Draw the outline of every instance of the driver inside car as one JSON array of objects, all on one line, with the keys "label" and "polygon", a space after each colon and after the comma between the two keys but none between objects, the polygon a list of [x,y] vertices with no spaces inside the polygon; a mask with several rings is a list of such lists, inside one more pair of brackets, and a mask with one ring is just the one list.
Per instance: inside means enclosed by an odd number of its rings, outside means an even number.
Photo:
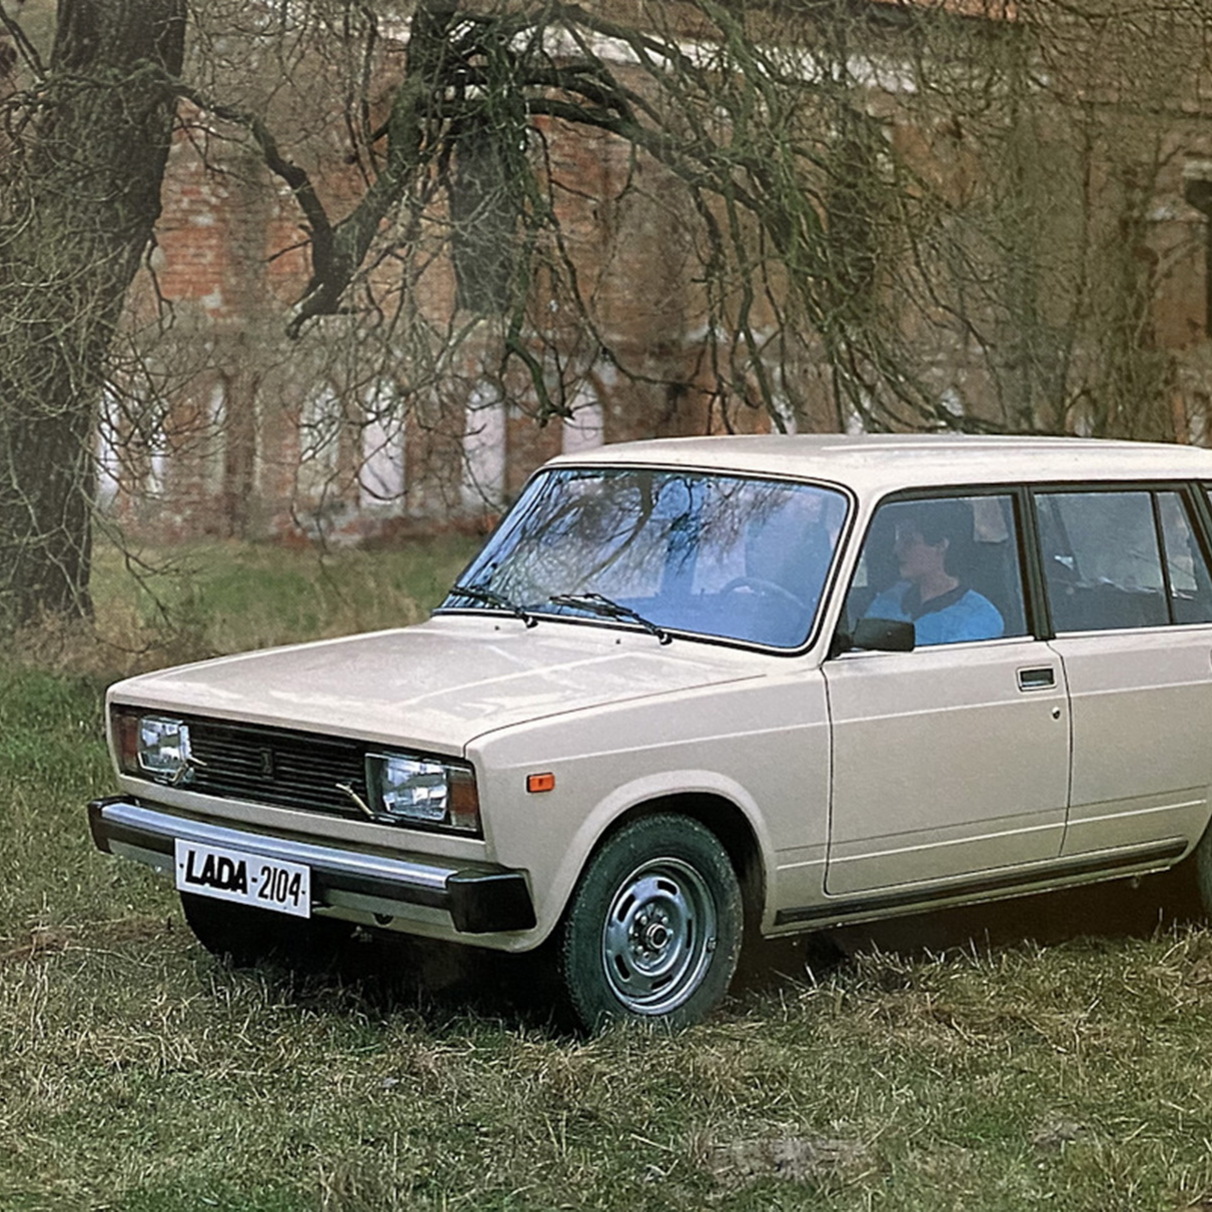
[{"label": "driver inside car", "polygon": [[998,638],[1006,631],[1003,618],[992,602],[963,581],[964,557],[972,544],[973,520],[969,505],[955,499],[891,505],[896,512],[894,555],[899,579],[873,599],[864,613],[866,617],[914,622],[917,646],[923,646]]}]

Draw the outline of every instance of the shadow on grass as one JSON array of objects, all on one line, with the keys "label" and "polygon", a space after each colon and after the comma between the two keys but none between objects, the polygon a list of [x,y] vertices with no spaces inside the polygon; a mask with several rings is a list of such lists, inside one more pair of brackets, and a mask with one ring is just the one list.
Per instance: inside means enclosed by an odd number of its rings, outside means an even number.
[{"label": "shadow on grass", "polygon": [[1054,946],[1083,939],[1112,943],[1127,938],[1147,938],[1178,924],[1200,921],[1204,917],[1187,870],[1182,868],[1137,881],[1120,880],[1028,896],[905,916],[865,925],[844,927],[825,933],[763,942],[750,949],[734,984],[735,993],[771,992],[787,980],[820,979],[843,966],[855,956],[878,950],[910,958],[962,949],[986,952],[1031,945]]},{"label": "shadow on grass", "polygon": [[274,984],[275,994],[299,1006],[321,1006],[380,1019],[411,1014],[433,1034],[465,1033],[469,1019],[515,1031],[534,1031],[553,1037],[573,1037],[578,1033],[569,1013],[565,1011],[553,967],[545,952],[515,956],[473,947],[391,935],[356,937],[338,955],[295,956],[288,962],[263,962],[257,969]]},{"label": "shadow on grass", "polygon": [[[862,955],[876,950],[909,958],[961,949],[987,952],[1023,946],[1055,946],[1079,940],[1103,941],[1109,945],[1126,938],[1146,938],[1179,923],[1200,919],[1199,905],[1182,872],[1172,872],[1138,882],[1121,881],[911,916],[833,931],[751,943],[744,951],[732,993],[743,1003],[808,979],[820,980]],[[410,1013],[433,1034],[466,1033],[469,1020],[559,1038],[576,1039],[579,1033],[563,1000],[549,947],[527,955],[510,955],[472,947],[394,936],[376,935],[356,940],[334,959],[312,962],[296,959],[289,967],[266,968],[278,994],[300,1005],[318,1005],[381,1018]]]}]

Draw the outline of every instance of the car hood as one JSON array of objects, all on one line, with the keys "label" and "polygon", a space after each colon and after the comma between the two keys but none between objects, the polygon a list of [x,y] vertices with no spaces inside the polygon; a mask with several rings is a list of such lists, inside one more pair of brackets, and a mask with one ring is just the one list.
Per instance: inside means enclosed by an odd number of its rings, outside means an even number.
[{"label": "car hood", "polygon": [[110,700],[169,712],[203,715],[458,753],[483,733],[555,715],[754,677],[753,654],[686,640],[663,646],[651,635],[570,623],[545,623],[528,630],[519,621],[450,616],[403,629],[237,655],[137,676],[113,686]]}]

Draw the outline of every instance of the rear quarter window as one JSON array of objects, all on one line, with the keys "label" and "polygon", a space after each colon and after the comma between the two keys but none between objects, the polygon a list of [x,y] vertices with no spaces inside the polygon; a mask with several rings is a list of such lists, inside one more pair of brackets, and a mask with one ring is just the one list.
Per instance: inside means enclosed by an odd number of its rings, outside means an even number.
[{"label": "rear quarter window", "polygon": [[1059,633],[1161,626],[1212,621],[1212,590],[1207,563],[1183,495],[1176,491],[1141,490],[1040,493],[1036,500],[1047,594],[1054,628]]}]

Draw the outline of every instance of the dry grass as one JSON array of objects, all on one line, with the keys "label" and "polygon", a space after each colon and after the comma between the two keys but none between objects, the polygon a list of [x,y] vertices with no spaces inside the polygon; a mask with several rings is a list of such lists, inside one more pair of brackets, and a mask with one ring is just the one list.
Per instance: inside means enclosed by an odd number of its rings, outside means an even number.
[{"label": "dry grass", "polygon": [[[340,973],[229,972],[190,941],[169,888],[141,869],[92,852],[81,806],[111,784],[100,738],[100,680],[30,669],[29,662],[0,664],[0,1197],[0,1209],[132,1212],[378,1212],[396,1209],[884,1209],[913,1212],[1035,1209],[1169,1211],[1212,1204],[1212,1117],[1206,1087],[1212,1060],[1212,938],[1202,928],[1157,918],[1164,888],[1113,886],[986,911],[921,918],[845,938],[847,956],[826,964],[816,952],[782,946],[756,958],[722,1014],[681,1037],[626,1029],[584,1042],[551,1028],[533,966],[467,951],[458,965],[437,952],[363,945]],[[218,620],[204,628],[208,643],[245,642]]]},{"label": "dry grass", "polygon": [[0,989],[4,1089],[0,1205],[9,1208],[197,1209],[634,1208],[1007,1209],[1176,1209],[1195,1205],[1212,1186],[1205,1089],[1212,1039],[1206,1023],[1212,944],[1201,930],[1093,947],[1080,943],[928,958],[866,953],[816,984],[786,980],[743,992],[710,1024],[678,1037],[625,1030],[585,1043],[543,1029],[491,988],[428,997],[407,978],[301,980],[273,972],[233,973],[220,968],[189,944],[167,899],[158,913],[62,928],[55,943],[7,960]]},{"label": "dry grass", "polygon": [[477,549],[477,539],[453,536],[394,549],[289,550],[275,546],[232,543],[196,544],[169,551],[122,552],[109,546],[98,549],[92,588],[97,616],[91,624],[49,623],[29,629],[12,648],[23,664],[35,668],[113,676],[235,651],[411,624],[424,619]]}]

